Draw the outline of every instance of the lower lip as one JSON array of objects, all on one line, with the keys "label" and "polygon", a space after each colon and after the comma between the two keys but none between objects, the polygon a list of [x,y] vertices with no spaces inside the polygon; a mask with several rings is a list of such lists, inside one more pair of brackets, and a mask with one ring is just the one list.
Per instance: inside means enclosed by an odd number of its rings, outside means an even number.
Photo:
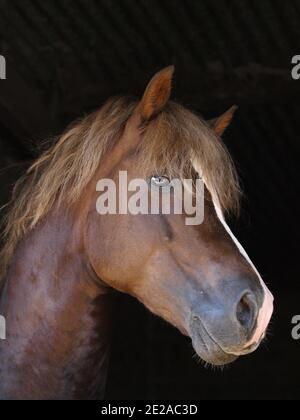
[{"label": "lower lip", "polygon": [[[198,333],[196,337],[196,341],[200,340],[200,341],[202,345],[206,350],[208,354],[209,352],[209,346],[205,340],[204,341],[203,335],[208,337],[208,340],[212,343],[215,348],[217,348],[220,354],[223,354],[224,358],[226,357],[230,358],[234,357],[236,358],[242,356],[248,355],[248,354],[252,353],[258,348],[261,341],[257,342],[259,343],[254,343],[253,345],[238,351],[226,351],[228,350],[222,348],[210,335],[206,330],[201,321],[199,326],[198,324],[198,329],[200,325],[201,330],[200,333]],[[194,342],[194,333],[189,336],[191,337]]]},{"label": "lower lip", "polygon": [[253,345],[238,352],[230,352],[230,354],[237,356],[244,356],[252,353],[257,350],[258,346],[259,348],[259,343],[258,343],[253,344]]},{"label": "lower lip", "polygon": [[[210,352],[210,345],[204,339],[201,334],[197,334],[197,337],[193,336],[192,340],[194,345],[194,349],[201,359],[213,365],[220,365],[220,366],[232,363],[237,359],[237,355],[231,354],[226,352],[208,335],[206,331],[204,331],[203,334],[207,335],[211,345],[215,348],[216,359],[220,359],[219,361],[217,360],[212,361],[208,356],[214,352]],[[202,349],[204,351],[199,351],[199,344]]]}]

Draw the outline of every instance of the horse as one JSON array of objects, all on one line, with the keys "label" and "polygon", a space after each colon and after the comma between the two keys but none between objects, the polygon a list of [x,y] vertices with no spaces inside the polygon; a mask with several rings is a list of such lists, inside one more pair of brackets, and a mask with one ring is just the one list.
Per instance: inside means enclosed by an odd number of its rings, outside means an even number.
[{"label": "horse", "polygon": [[[72,124],[32,165],[15,186],[5,219],[4,244],[1,254],[1,285],[0,314],[5,317],[7,329],[6,340],[0,340],[0,399],[103,399],[109,362],[113,313],[116,309],[112,297],[115,291],[128,294],[142,302],[147,309],[174,326],[184,335],[190,337],[194,350],[203,361],[216,366],[226,365],[256,350],[264,338],[273,312],[273,297],[249,257],[228,226],[226,216],[238,213],[241,191],[233,162],[221,138],[232,119],[236,108],[232,107],[220,117],[208,122],[171,99],[174,66],[170,66],[160,71],[152,78],[140,100],[124,97],[111,98],[97,111]],[[149,179],[159,187],[174,178],[202,180],[204,185],[204,221],[198,225],[186,225],[185,214],[125,214],[121,213],[101,215],[96,211],[97,183],[100,179],[117,180],[120,171],[126,171],[129,179]],[[122,189],[116,192],[122,196]]]}]

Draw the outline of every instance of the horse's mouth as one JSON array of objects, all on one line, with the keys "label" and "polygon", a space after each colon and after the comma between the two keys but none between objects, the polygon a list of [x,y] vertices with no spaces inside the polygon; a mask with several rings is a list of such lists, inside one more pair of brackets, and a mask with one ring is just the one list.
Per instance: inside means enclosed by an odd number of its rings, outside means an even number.
[{"label": "horse's mouth", "polygon": [[199,323],[197,329],[191,329],[194,331],[191,335],[193,347],[199,357],[204,361],[212,365],[219,366],[223,366],[232,363],[238,359],[237,355],[226,353],[221,347],[210,335],[202,324],[203,323]]}]

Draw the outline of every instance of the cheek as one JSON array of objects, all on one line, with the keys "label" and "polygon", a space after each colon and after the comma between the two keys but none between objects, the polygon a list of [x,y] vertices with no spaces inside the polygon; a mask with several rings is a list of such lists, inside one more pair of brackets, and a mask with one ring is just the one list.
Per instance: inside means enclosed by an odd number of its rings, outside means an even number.
[{"label": "cheek", "polygon": [[155,248],[155,239],[151,233],[151,229],[145,230],[145,222],[139,219],[146,216],[114,215],[108,215],[106,216],[96,216],[92,218],[88,234],[87,245],[88,258],[97,274],[102,280],[111,286],[121,291],[129,292],[135,281],[141,279],[146,262],[149,258]]}]

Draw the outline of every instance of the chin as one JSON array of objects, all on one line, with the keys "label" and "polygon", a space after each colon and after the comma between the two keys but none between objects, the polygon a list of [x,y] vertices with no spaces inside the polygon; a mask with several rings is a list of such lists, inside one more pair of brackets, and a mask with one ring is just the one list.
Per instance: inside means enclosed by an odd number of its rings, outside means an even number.
[{"label": "chin", "polygon": [[198,356],[205,362],[213,366],[224,366],[230,364],[234,362],[238,359],[238,356],[226,353],[222,349],[216,342],[212,340],[210,336],[204,331],[200,334],[198,333],[192,336],[192,341],[193,347]]},{"label": "chin", "polygon": [[193,339],[193,347],[195,351],[200,358],[202,360],[206,363],[213,366],[225,366],[231,364],[237,360],[238,356],[233,355],[225,353],[224,351],[220,349],[212,348],[212,346],[209,346],[205,343],[198,343],[200,342],[195,343]]}]

